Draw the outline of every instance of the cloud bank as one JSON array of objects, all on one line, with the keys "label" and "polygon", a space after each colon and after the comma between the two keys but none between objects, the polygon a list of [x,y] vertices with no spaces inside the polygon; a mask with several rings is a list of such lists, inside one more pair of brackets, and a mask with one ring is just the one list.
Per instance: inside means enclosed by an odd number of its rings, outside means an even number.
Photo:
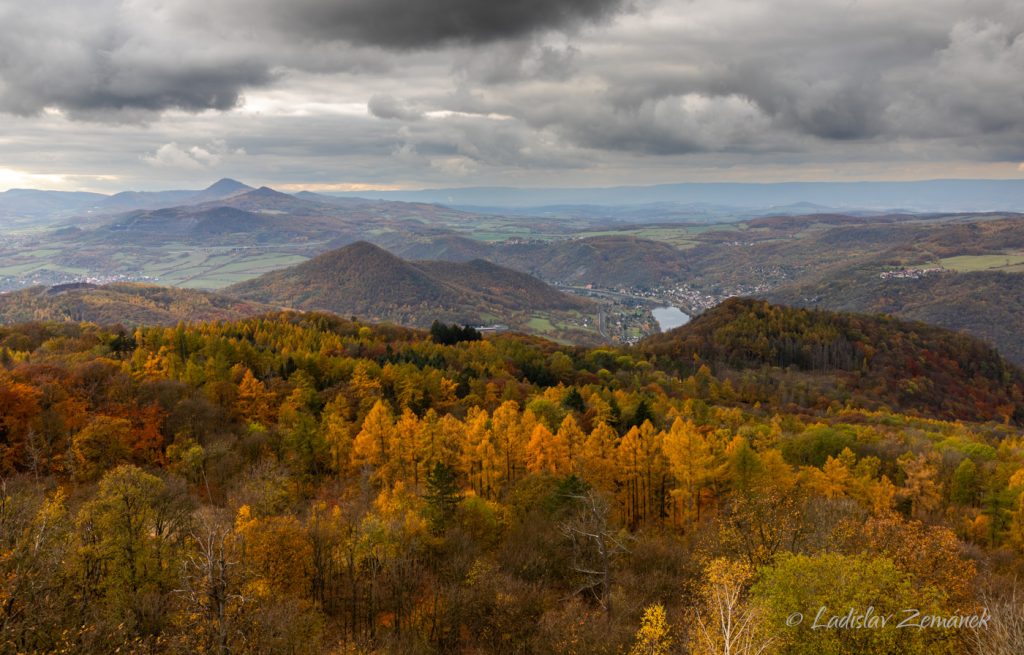
[{"label": "cloud bank", "polygon": [[[0,112],[9,116],[0,154],[11,167],[41,175],[38,147],[50,135],[49,165],[65,172],[146,180],[146,174],[130,170],[140,161],[183,174],[215,171],[270,181],[442,183],[448,175],[462,182],[549,183],[554,173],[572,181],[665,180],[674,171],[727,176],[757,169],[796,176],[841,170],[879,172],[872,177],[937,170],[1016,173],[1024,155],[1024,5],[1010,0],[857,0],[635,0],[418,0],[298,0],[286,4],[269,0],[44,0],[34,3],[0,0]],[[130,153],[109,153],[101,171],[100,135],[116,133]],[[220,155],[217,148],[246,151],[245,158]]]}]

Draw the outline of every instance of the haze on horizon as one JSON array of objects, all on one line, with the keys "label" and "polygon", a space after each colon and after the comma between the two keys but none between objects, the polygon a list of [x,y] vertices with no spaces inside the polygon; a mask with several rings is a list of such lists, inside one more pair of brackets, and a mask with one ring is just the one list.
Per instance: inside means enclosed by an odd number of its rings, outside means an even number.
[{"label": "haze on horizon", "polygon": [[499,4],[467,0],[423,0],[412,5],[398,0],[297,0],[286,5],[268,0],[96,0],[43,0],[34,4],[0,0],[0,189],[23,187],[110,192],[131,189],[199,188],[225,175],[277,188],[334,191],[476,186],[577,187],[714,181],[895,180],[950,178],[1024,179],[1024,5],[1010,0],[826,0],[810,4],[793,0],[514,0]]}]

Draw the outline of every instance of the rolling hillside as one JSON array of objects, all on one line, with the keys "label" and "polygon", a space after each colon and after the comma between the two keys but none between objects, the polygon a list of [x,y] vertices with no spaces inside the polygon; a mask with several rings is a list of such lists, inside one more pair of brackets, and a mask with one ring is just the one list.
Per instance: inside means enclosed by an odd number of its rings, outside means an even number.
[{"label": "rolling hillside", "polygon": [[464,261],[481,258],[539,277],[547,281],[574,285],[593,284],[608,287],[646,287],[679,280],[683,271],[683,253],[669,244],[625,235],[610,235],[575,239],[566,239],[547,242],[517,242],[488,244],[458,236],[443,236],[424,241],[388,246],[403,257],[417,258],[424,257],[454,261]]},{"label": "rolling hillside", "polygon": [[540,244],[511,245],[504,248],[497,259],[500,263],[527,271],[544,279],[572,284],[594,284],[607,287],[630,286],[652,286],[660,283],[678,280],[682,270],[683,253],[669,244],[628,236],[610,235]]}]

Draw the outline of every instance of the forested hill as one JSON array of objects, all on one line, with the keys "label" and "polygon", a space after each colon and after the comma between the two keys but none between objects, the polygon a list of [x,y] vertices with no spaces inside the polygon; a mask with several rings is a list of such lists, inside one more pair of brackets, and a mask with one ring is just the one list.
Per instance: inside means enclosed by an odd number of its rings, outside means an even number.
[{"label": "forested hill", "polygon": [[948,272],[898,280],[880,278],[876,264],[854,266],[804,284],[783,287],[768,294],[767,299],[778,303],[827,308],[835,311],[892,314],[903,318],[922,321],[955,330],[964,330],[996,345],[1003,355],[1018,365],[1024,365],[1024,345],[1020,325],[1024,312],[1024,273],[996,271]]},{"label": "forested hill", "polygon": [[785,370],[801,372],[809,383],[833,387],[859,397],[949,418],[980,420],[998,415],[1024,422],[1024,373],[1004,359],[994,348],[971,336],[922,323],[901,320],[883,315],[873,316],[778,306],[760,300],[733,298],[702,315],[683,327],[646,339],[639,347],[642,352],[654,356],[659,366],[677,372],[687,372],[704,362],[717,370]]},{"label": "forested hill", "polygon": [[575,311],[591,307],[591,301],[565,294],[528,275],[479,260],[466,263],[406,261],[370,243],[359,242],[323,254],[307,262],[229,287],[224,292],[238,297],[306,310],[330,311],[343,315],[356,315],[374,320],[386,320],[408,325],[427,326],[436,319],[476,322],[489,315],[508,322],[512,313],[533,310]]}]

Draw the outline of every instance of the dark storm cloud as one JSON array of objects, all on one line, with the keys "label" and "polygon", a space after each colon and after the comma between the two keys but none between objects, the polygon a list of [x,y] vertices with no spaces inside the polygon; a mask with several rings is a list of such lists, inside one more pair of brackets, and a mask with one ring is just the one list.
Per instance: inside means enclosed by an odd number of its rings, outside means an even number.
[{"label": "dark storm cloud", "polygon": [[[0,0],[0,111],[29,115],[50,106],[90,119],[132,121],[170,108],[189,111],[226,110],[237,106],[245,90],[268,85],[282,67],[323,72],[381,69],[382,49],[436,48],[455,42],[478,44],[524,37],[536,32],[574,28],[582,23],[602,19],[622,9],[624,0],[506,0],[498,2],[475,0],[297,0],[288,3],[253,0],[174,0],[165,3],[143,2],[44,0],[40,4]],[[376,65],[358,47],[377,48]],[[547,53],[548,67],[560,66],[556,53]]]},{"label": "dark storm cloud", "polygon": [[480,43],[519,38],[539,31],[572,29],[585,22],[598,21],[624,9],[626,0],[297,0],[287,3],[274,2],[266,5],[279,24],[288,25],[304,34],[326,39],[338,39],[358,44],[404,49],[429,48],[452,42]]}]

